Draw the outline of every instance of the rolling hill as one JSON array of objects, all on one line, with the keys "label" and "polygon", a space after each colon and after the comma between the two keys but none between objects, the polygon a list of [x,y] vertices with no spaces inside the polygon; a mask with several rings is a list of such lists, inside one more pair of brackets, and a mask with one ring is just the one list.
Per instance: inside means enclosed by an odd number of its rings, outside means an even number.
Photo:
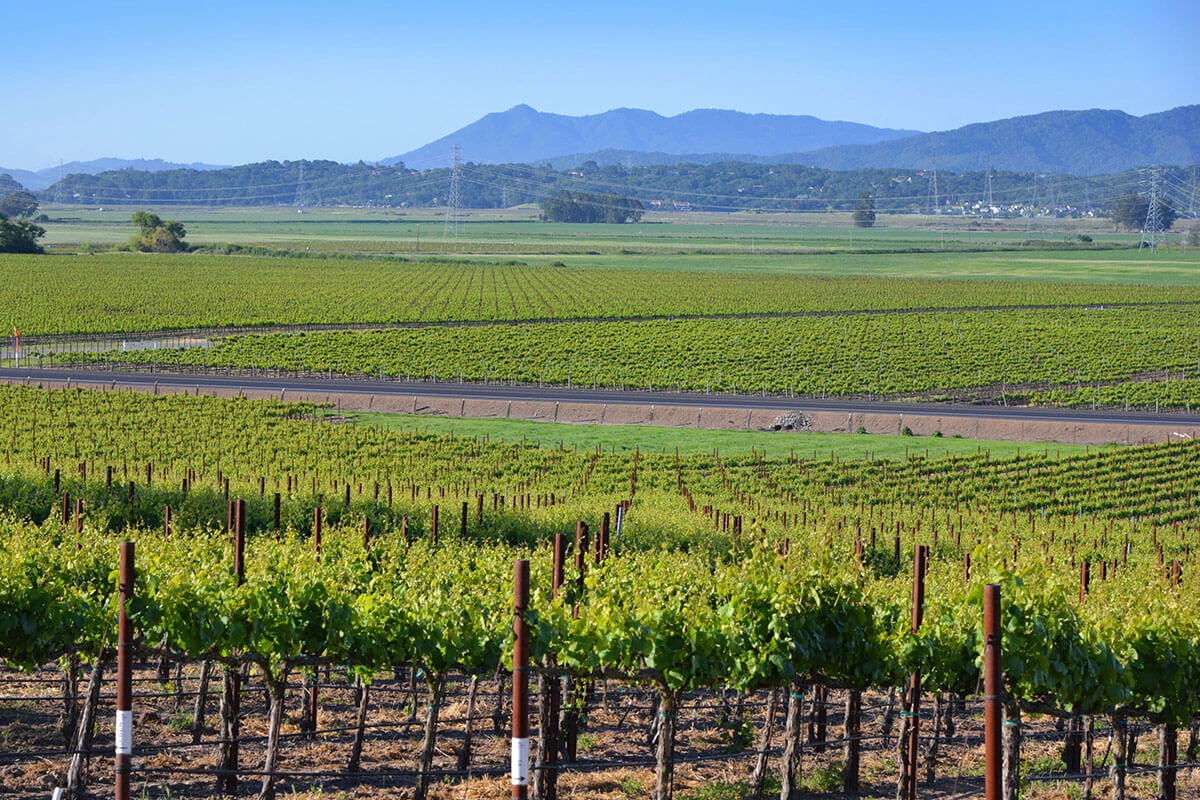
[{"label": "rolling hill", "polygon": [[1112,110],[1056,111],[969,125],[949,131],[923,134],[872,144],[838,146],[780,157],[780,161],[840,170],[871,168],[930,169],[935,161],[938,169],[956,172],[985,170],[989,161],[994,169],[1080,175],[1108,174],[1151,165],[1183,166],[1200,163],[1200,105],[1192,105],[1139,117]]}]

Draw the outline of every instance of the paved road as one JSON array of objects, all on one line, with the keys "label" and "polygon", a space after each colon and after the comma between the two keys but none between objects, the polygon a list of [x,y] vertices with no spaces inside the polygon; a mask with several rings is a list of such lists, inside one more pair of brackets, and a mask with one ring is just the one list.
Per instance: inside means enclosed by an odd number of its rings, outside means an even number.
[{"label": "paved road", "polygon": [[533,400],[538,401],[678,406],[812,412],[873,413],[965,417],[1063,423],[1156,424],[1200,426],[1200,414],[1134,412],[933,403],[914,403],[853,400],[793,399],[769,396],[579,389],[575,388],[394,381],[206,375],[167,373],[136,373],[54,369],[0,368],[0,380],[71,381],[78,384],[152,386],[231,390],[245,389],[274,391],[440,397],[511,401]]}]

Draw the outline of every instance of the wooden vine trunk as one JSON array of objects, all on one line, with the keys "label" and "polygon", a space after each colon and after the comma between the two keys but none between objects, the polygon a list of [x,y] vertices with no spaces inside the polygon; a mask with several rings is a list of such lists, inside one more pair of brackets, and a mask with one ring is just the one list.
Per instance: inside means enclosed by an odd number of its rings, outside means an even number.
[{"label": "wooden vine trunk", "polygon": [[909,749],[910,743],[909,728],[912,723],[907,711],[902,710],[900,715],[897,733],[898,738],[897,747],[897,775],[895,795],[896,800],[908,800],[907,766],[909,759]]},{"label": "wooden vine trunk", "polygon": [[1157,800],[1176,800],[1176,775],[1175,766],[1177,754],[1178,731],[1175,725],[1169,724],[1162,724],[1158,727],[1159,739],[1158,777],[1157,788]]},{"label": "wooden vine trunk", "polygon": [[87,696],[76,732],[75,742],[67,776],[66,796],[72,798],[82,797],[85,784],[84,767],[92,742],[92,735],[99,698],[104,669],[104,660],[98,657],[93,666],[89,679]]},{"label": "wooden vine trunk", "polygon": [[[227,668],[223,671],[220,711],[220,741],[217,768],[218,772],[231,770],[236,758],[235,721],[237,712],[234,707],[236,694],[235,685],[238,677],[235,670]],[[217,774],[217,793],[234,793],[237,781],[237,775]]]},{"label": "wooden vine trunk", "polygon": [[360,769],[362,750],[365,738],[365,729],[370,693],[370,685],[359,676],[357,680],[358,696],[358,705],[355,732],[350,759],[348,763],[348,772],[357,773]]},{"label": "wooden vine trunk", "polygon": [[79,672],[80,662],[78,654],[72,654],[68,660],[67,668],[63,672],[62,684],[63,706],[60,722],[60,730],[65,743],[69,746],[75,736],[79,715],[79,709],[77,699],[79,692]]},{"label": "wooden vine trunk", "polygon": [[780,779],[781,785],[780,800],[794,800],[800,796],[800,778],[802,765],[801,744],[803,687],[793,685],[790,690],[787,710],[784,748],[780,768]]},{"label": "wooden vine trunk", "polygon": [[264,670],[264,679],[268,689],[270,700],[266,749],[264,756],[262,781],[258,800],[272,800],[275,796],[274,788],[275,772],[278,756],[280,730],[285,702],[287,675],[286,669],[280,676],[273,676]]},{"label": "wooden vine trunk", "polygon": [[436,739],[436,732],[442,696],[443,685],[442,678],[429,678],[430,701],[424,731],[424,735],[418,765],[418,781],[413,796],[415,800],[425,800],[428,790],[432,761]]},{"label": "wooden vine trunk", "polygon": [[751,781],[751,797],[755,800],[761,800],[763,794],[768,761],[768,755],[780,698],[780,689],[774,689],[769,694],[764,721],[758,744],[758,753]]},{"label": "wooden vine trunk", "polygon": [[206,660],[201,663],[198,690],[194,702],[191,730],[193,744],[198,744],[201,739],[205,725],[206,705],[212,663]]},{"label": "wooden vine trunk", "polygon": [[855,795],[859,792],[860,778],[860,757],[861,743],[859,739],[861,732],[861,691],[852,688],[847,694],[844,714],[843,737],[843,747],[842,791],[847,794]]},{"label": "wooden vine trunk", "polygon": [[659,728],[659,737],[656,752],[656,765],[655,784],[651,800],[671,800],[672,794],[675,730],[676,696],[675,692],[664,686],[659,688],[662,701],[660,707],[661,722]]},{"label": "wooden vine trunk", "polygon": [[551,695],[551,687],[556,679],[552,677],[548,678],[540,672],[537,679],[537,724],[538,746],[534,761],[533,779],[530,787],[532,800],[545,800],[549,795],[549,771],[546,767],[549,761],[549,748],[554,746],[550,732],[552,708]]},{"label": "wooden vine trunk", "polygon": [[1112,762],[1109,769],[1109,773],[1112,786],[1111,800],[1125,800],[1125,787],[1127,748],[1127,720],[1122,714],[1113,714],[1111,718],[1112,730]]},{"label": "wooden vine trunk", "polygon": [[1002,777],[1002,793],[1004,800],[1017,800],[1019,791],[1020,771],[1020,753],[1022,733],[1021,727],[1022,721],[1020,708],[1012,698],[1006,698],[1004,703],[1002,746],[1003,754]]}]

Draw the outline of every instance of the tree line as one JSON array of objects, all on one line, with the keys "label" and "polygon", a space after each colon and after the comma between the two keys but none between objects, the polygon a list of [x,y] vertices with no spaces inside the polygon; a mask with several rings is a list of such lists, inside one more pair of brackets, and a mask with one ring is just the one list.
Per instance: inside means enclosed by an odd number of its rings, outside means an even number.
[{"label": "tree line", "polygon": [[543,200],[541,219],[549,222],[604,223],[615,224],[640,221],[644,212],[642,204],[636,199],[611,193],[602,195],[563,190]]},{"label": "tree line", "polygon": [[[563,172],[520,164],[496,165],[467,163],[461,167],[460,198],[464,207],[494,208],[537,203],[562,191],[603,195],[611,193],[637,198],[646,208],[685,200],[696,210],[732,210],[851,211],[865,191],[872,196],[877,213],[926,213],[979,203],[986,195],[987,173],[938,173],[938,194],[932,192],[932,175],[919,171],[894,169],[828,170],[800,165],[729,162],[705,165],[598,166],[593,161]],[[436,207],[446,205],[452,174],[448,168],[419,171],[398,165],[342,164],[330,161],[269,161],[218,170],[170,170],[151,173],[129,169],[90,175],[69,175],[63,180],[62,193],[85,203],[152,205],[215,205]],[[1040,175],[1020,172],[992,172],[992,194],[999,216],[1017,213],[1014,208],[1033,205],[1063,216],[1100,210],[1106,201],[1137,185],[1140,176],[1133,172],[1088,177]],[[1192,170],[1166,170],[1176,185],[1191,186]],[[56,186],[39,193],[43,201],[55,196]]]}]

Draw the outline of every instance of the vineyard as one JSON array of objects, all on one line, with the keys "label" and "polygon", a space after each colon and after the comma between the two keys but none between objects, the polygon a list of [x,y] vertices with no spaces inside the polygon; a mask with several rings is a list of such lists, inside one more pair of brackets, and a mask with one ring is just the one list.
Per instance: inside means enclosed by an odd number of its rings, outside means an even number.
[{"label": "vineyard", "polygon": [[[538,796],[690,798],[833,792],[892,796],[919,775],[897,765],[919,760],[921,796],[967,797],[979,791],[983,584],[998,583],[1002,590],[1006,797],[1059,797],[1065,785],[1076,796],[1194,796],[1200,685],[1197,443],[1100,450],[1060,459],[1044,448],[1007,458],[913,453],[903,460],[835,460],[802,453],[618,453],[387,430],[324,421],[312,406],[262,401],[0,387],[0,656],[9,668],[0,674],[0,778],[8,796],[43,796],[51,785],[82,791],[91,755],[91,784],[111,778],[112,717],[100,713],[116,652],[119,543],[134,541],[137,565],[128,607],[140,682],[134,695],[133,784],[146,797],[208,795],[214,788],[317,794],[324,785],[368,796],[454,797],[507,791],[504,684],[513,663],[513,561],[529,560],[528,641],[535,679],[532,787]],[[924,703],[901,690],[916,672]]]},{"label": "vineyard", "polygon": [[[26,335],[120,332],[222,326],[496,321],[883,310],[1136,303],[1200,302],[1200,288],[1139,286],[1040,280],[965,280],[949,277],[961,274],[963,256],[821,256],[775,273],[754,258],[739,268],[711,256],[690,268],[572,265],[389,259],[283,256],[157,255],[117,253],[74,257],[2,256],[0,262],[8,279],[0,289],[0,300],[9,311],[7,323]],[[1101,280],[1093,264],[1068,253],[1056,268],[1074,281]],[[1158,279],[1145,265],[1113,262],[1113,269],[1128,269],[1130,282]],[[991,255],[984,275],[999,275],[1022,267]],[[884,258],[895,273],[884,277],[846,277],[877,272]],[[1185,259],[1178,268],[1195,270]]]},{"label": "vineyard", "polygon": [[1200,404],[1200,314],[1194,306],[935,312],[755,319],[658,320],[639,322],[580,322],[228,336],[209,347],[45,354],[42,364],[106,363],[120,369],[148,367],[313,375],[336,374],[389,379],[547,384],[566,386],[799,395],[814,397],[916,397],[920,399],[978,399],[993,402],[1187,409]]}]

